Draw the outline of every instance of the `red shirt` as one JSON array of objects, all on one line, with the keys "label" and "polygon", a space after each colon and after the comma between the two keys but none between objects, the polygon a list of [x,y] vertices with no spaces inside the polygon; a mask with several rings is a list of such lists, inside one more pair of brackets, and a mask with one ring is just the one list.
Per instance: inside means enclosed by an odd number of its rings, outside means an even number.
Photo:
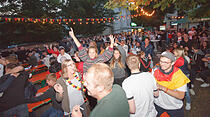
[{"label": "red shirt", "polygon": [[58,56],[60,54],[59,51],[55,51],[52,49],[47,49],[48,53],[52,54],[56,54]]}]

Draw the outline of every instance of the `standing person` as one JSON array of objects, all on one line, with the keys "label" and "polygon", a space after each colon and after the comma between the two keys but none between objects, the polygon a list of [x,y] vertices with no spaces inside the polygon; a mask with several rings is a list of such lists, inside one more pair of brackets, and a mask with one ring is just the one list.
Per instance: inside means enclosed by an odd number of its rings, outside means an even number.
[{"label": "standing person", "polygon": [[[204,62],[202,61],[202,57],[203,59],[205,55],[204,54],[199,48],[199,46],[200,45],[196,44],[192,46],[193,53],[192,56],[191,68],[190,73],[190,78],[191,82],[190,89],[191,89],[192,86],[193,88],[193,84],[195,80],[196,76],[196,75],[198,72],[199,71],[203,70],[204,68]],[[195,92],[192,90],[190,90],[190,92],[192,95],[195,95]]]},{"label": "standing person", "polygon": [[209,49],[209,45],[207,41],[204,41],[202,45],[201,44],[201,49],[204,54],[206,54],[208,49]]},{"label": "standing person", "polygon": [[118,48],[114,49],[114,52],[112,60],[111,58],[110,65],[110,69],[111,67],[113,74],[114,72],[114,84],[117,84],[122,85],[122,82],[126,76],[125,66],[126,52],[122,47],[121,45],[117,45],[116,43],[116,47]]},{"label": "standing person", "polygon": [[43,113],[42,114],[40,117],[63,117],[64,113],[61,107],[61,103],[57,102],[56,97],[56,92],[53,87],[56,83],[57,78],[56,75],[57,74],[51,73],[48,76],[47,74],[46,81],[46,82],[50,88],[43,94],[37,97],[36,97],[26,100],[27,103],[32,103],[36,102],[50,98],[51,98],[52,102],[52,106],[49,108]]},{"label": "standing person", "polygon": [[162,53],[160,59],[160,67],[154,69],[153,74],[156,80],[159,91],[159,97],[155,99],[155,105],[156,109],[158,112],[158,117],[164,112],[167,112],[170,116],[171,117],[184,117],[184,112],[182,99],[183,99],[187,90],[187,83],[191,82],[190,81],[186,76],[179,68],[175,67],[174,68],[175,56],[170,52],[165,51],[165,52]]},{"label": "standing person", "polygon": [[121,40],[121,45],[124,49],[126,52],[126,57],[128,54],[129,46],[127,45],[125,39],[127,38],[123,37],[126,38]]},{"label": "standing person", "polygon": [[58,63],[62,63],[62,58],[63,58],[67,59],[72,60],[71,56],[65,52],[65,48],[62,46],[60,46],[59,49],[59,53],[60,53],[57,58]]},{"label": "standing person", "polygon": [[72,27],[71,30],[70,29],[69,34],[73,39],[79,50],[79,55],[80,59],[84,62],[83,67],[83,72],[86,73],[88,69],[89,68],[94,64],[100,62],[107,62],[112,57],[113,53],[114,39],[113,35],[111,35],[109,36],[111,43],[109,47],[102,55],[98,55],[98,50],[96,46],[90,46],[87,50],[84,46],[83,48],[81,44],[75,36]]},{"label": "standing person", "polygon": [[153,54],[154,50],[153,52],[153,47],[150,43],[150,41],[148,37],[146,37],[144,41],[145,42],[142,42],[141,46],[141,50],[145,52],[146,57],[148,57],[148,55],[151,55],[152,58],[154,55],[153,56],[154,52]]},{"label": "standing person", "polygon": [[51,43],[50,45],[50,49],[48,45],[44,45],[44,46],[47,50],[49,54],[56,54],[58,57],[60,53],[59,52],[58,47],[54,45],[54,47]]},{"label": "standing person", "polygon": [[149,55],[146,59],[145,54],[142,50],[139,55],[140,57],[139,56],[140,64],[140,71],[143,72],[149,72],[153,66],[152,59],[150,55]]},{"label": "standing person", "polygon": [[191,54],[192,46],[192,42],[193,41],[189,40],[188,34],[184,34],[183,37],[183,39],[180,43],[180,47],[185,49],[187,51],[189,55]]},{"label": "standing person", "polygon": [[[114,77],[114,76],[111,69],[110,70],[109,66],[103,63],[96,63],[89,68],[85,76],[85,85],[88,91],[88,95],[90,95],[96,98],[98,102],[95,108],[91,112],[89,117],[129,117],[129,107],[124,90],[118,85],[117,84],[113,85]],[[72,111],[72,117],[81,117],[80,107],[79,106],[75,106]]]},{"label": "standing person", "polygon": [[141,72],[139,69],[140,64],[139,57],[135,55],[129,55],[126,60],[126,62],[128,66],[131,71],[131,76],[130,76],[124,80],[122,86],[126,93],[127,99],[129,104],[130,112],[130,117],[154,117],[157,115],[157,111],[155,110],[154,101],[154,96],[157,97],[158,95],[158,93],[156,83],[154,76],[147,72]]},{"label": "standing person", "polygon": [[207,54],[206,54],[204,58],[202,58],[202,62],[203,61],[208,63],[208,68],[200,72],[200,74],[199,74],[202,80],[203,78],[204,82],[204,83],[199,86],[204,87],[209,87],[210,85],[209,81],[208,80],[209,75],[210,77],[209,71],[210,73],[210,52],[209,54],[210,49],[207,50],[209,50]]},{"label": "standing person", "polygon": [[[189,64],[187,60],[185,58],[184,49],[182,48],[178,48],[173,51],[173,52],[176,58],[176,60],[174,66],[180,68],[185,75],[189,78],[190,72],[188,68],[188,64]],[[191,108],[191,100],[189,92],[189,86],[188,84],[186,95],[185,94],[186,100],[186,104],[185,108],[186,110],[190,110]]]},{"label": "standing person", "polygon": [[57,101],[60,102],[61,102],[62,108],[64,111],[64,113],[65,117],[67,117],[71,116],[71,114],[72,110],[75,105],[80,105],[83,109],[83,117],[87,117],[86,113],[86,109],[84,100],[83,95],[83,91],[85,91],[85,89],[83,87],[82,80],[79,73],[77,71],[75,64],[72,60],[64,60],[62,64],[62,73],[61,78],[58,79],[56,85],[54,85],[54,89],[57,91],[56,96]]},{"label": "standing person", "polygon": [[79,73],[83,76],[83,64],[84,62],[80,60],[80,58],[78,56],[78,52],[75,52],[74,56],[75,62],[75,64]]},{"label": "standing person", "polygon": [[182,40],[182,36],[181,32],[177,32],[177,34],[175,38],[175,42],[178,42],[180,45],[180,43]]}]

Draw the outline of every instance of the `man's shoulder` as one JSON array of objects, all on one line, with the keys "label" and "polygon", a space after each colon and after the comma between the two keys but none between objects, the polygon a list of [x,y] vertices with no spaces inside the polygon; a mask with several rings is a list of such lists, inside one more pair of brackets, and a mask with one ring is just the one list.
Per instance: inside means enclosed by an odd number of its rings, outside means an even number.
[{"label": "man's shoulder", "polygon": [[151,73],[147,72],[140,72],[142,73],[134,74],[132,75],[127,78],[122,82],[125,83],[138,83],[135,81],[138,81],[142,79],[153,78],[153,75]]},{"label": "man's shoulder", "polygon": [[58,79],[57,79],[56,83],[58,83],[62,85],[65,84],[65,83],[62,77]]}]

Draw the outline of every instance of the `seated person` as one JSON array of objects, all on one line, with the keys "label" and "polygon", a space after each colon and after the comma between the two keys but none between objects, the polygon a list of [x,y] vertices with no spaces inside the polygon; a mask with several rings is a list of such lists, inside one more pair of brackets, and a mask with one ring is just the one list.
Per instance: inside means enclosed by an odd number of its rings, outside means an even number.
[{"label": "seated person", "polygon": [[47,74],[46,81],[47,83],[50,88],[47,91],[40,95],[41,94],[37,94],[41,96],[35,97],[31,99],[26,100],[27,103],[31,103],[36,102],[50,98],[51,98],[52,102],[52,106],[49,108],[43,113],[42,113],[41,117],[50,117],[52,116],[57,117],[61,117],[65,114],[64,113],[61,107],[61,103],[57,102],[56,99],[56,92],[53,87],[56,83],[57,79],[56,74],[52,73],[51,72],[48,76]]}]

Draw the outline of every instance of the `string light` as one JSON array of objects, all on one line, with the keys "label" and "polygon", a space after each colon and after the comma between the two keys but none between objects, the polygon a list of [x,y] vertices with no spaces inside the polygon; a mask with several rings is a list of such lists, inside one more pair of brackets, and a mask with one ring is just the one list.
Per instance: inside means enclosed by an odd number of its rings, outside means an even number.
[{"label": "string light", "polygon": [[183,16],[171,16],[172,19],[182,19],[186,17]]},{"label": "string light", "polygon": [[[138,8],[137,11],[139,12],[138,10],[140,9],[141,12],[137,14],[124,16],[120,16],[117,18],[112,17],[104,18],[88,18],[80,19],[82,18],[78,19],[59,19],[43,18],[12,18],[8,17],[4,18],[5,17],[0,17],[0,21],[3,20],[11,22],[11,21],[20,22],[18,21],[33,23],[41,22],[43,24],[48,23],[52,24],[56,22],[59,24],[63,23],[62,22],[66,24],[69,24],[70,21],[72,24],[80,23],[78,24],[87,24],[91,23],[94,24],[95,22],[98,23],[106,23],[106,21],[108,22],[115,21],[119,21],[128,19],[136,17],[143,15],[150,16],[151,16],[155,13],[154,9],[151,13],[146,12],[143,8],[140,8],[136,7]],[[182,17],[177,17],[180,18],[184,18],[184,16],[180,16]],[[178,18],[176,17],[171,17],[174,18]]]},{"label": "string light", "polygon": [[142,13],[144,14],[142,15],[151,16],[155,13],[155,10],[152,11],[152,13],[149,13],[143,10],[145,9],[141,8],[140,8]]}]

